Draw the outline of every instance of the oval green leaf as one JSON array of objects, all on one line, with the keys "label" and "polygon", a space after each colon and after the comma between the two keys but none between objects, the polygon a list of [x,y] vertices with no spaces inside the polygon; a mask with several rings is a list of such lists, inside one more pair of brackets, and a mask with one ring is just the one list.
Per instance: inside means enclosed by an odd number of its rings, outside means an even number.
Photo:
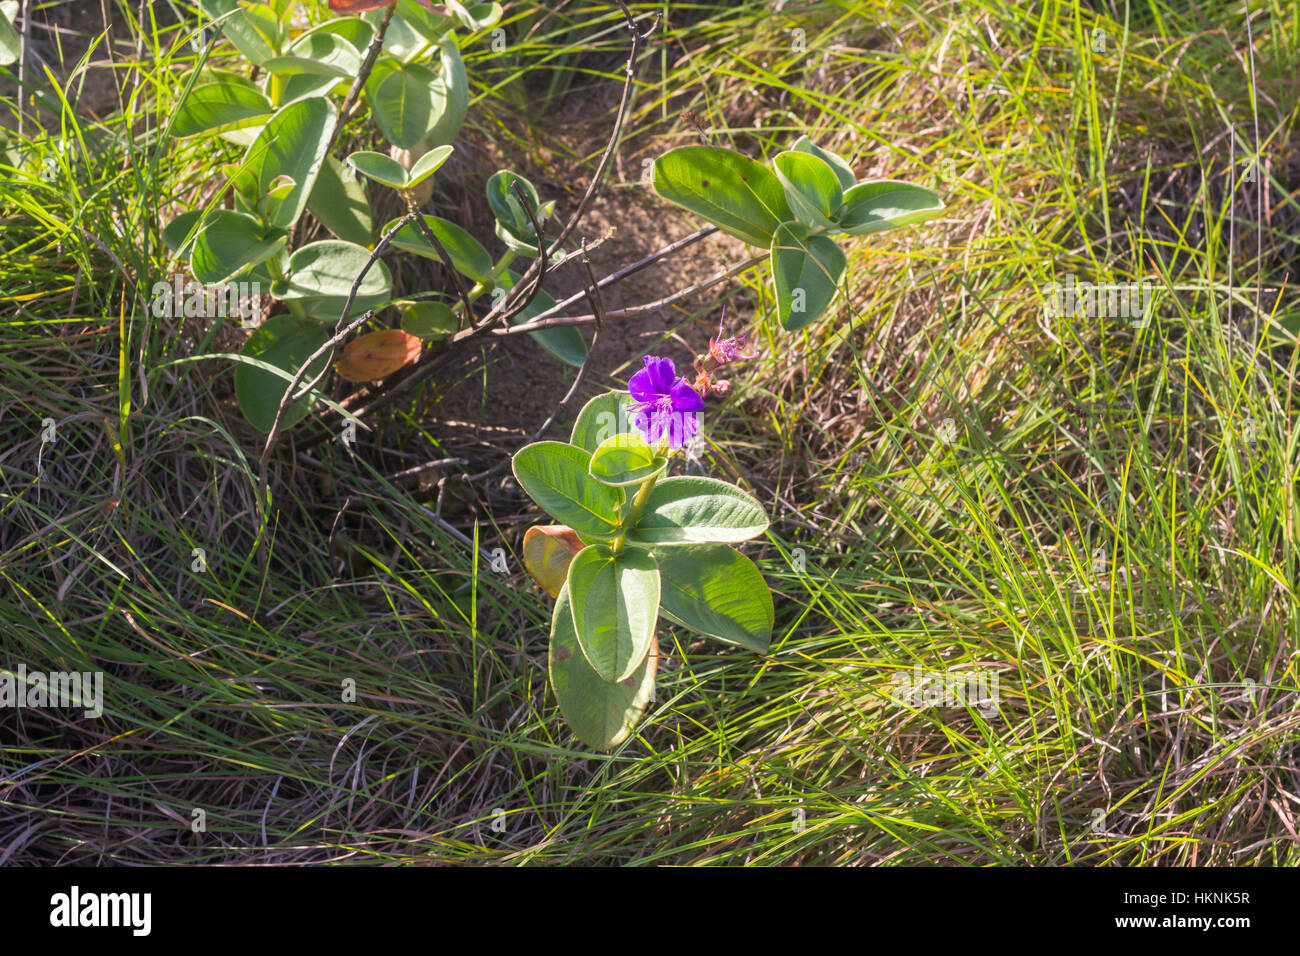
[{"label": "oval green leaf", "polygon": [[236,83],[211,83],[193,88],[178,110],[171,133],[178,138],[186,138],[213,130],[227,130],[260,125],[274,112],[271,103],[262,92],[254,87]]},{"label": "oval green leaf", "polygon": [[844,208],[837,220],[836,231],[854,235],[866,235],[901,226],[917,223],[938,215],[945,208],[937,193],[927,188],[900,181],[879,180],[861,183],[848,190],[844,197]]},{"label": "oval green leaf", "polygon": [[382,184],[395,189],[406,189],[408,177],[406,169],[394,159],[382,153],[371,151],[358,151],[349,155],[346,162],[363,175]]},{"label": "oval green leaf", "polygon": [[768,246],[778,225],[793,218],[780,182],[770,170],[734,151],[711,146],[686,146],[671,150],[654,161],[653,186],[660,196],[704,217],[724,231],[751,245]]},{"label": "oval green leaf", "polygon": [[536,238],[528,213],[523,207],[513,187],[514,182],[518,184],[540,225],[542,218],[540,211],[541,202],[537,190],[529,180],[511,171],[499,170],[487,181],[486,192],[490,207],[496,220],[497,234],[510,248],[519,253],[536,257],[538,253]]},{"label": "oval green leaf", "polygon": [[559,442],[547,441],[529,444],[514,455],[512,468],[517,481],[539,506],[559,522],[572,528],[578,533],[597,538],[614,538],[619,532],[620,512],[625,500],[623,489],[600,484],[589,476],[590,454],[581,448]]},{"label": "oval green leaf", "polygon": [[637,523],[628,533],[628,542],[656,546],[719,542],[723,543],[744,541],[767,530],[769,522],[761,503],[734,486],[714,478],[687,476],[660,479],[647,497],[645,509]]},{"label": "oval green leaf", "polygon": [[406,180],[406,188],[414,188],[434,173],[450,156],[455,149],[449,145],[444,145],[431,150],[415,162],[407,173]]},{"label": "oval green leaf", "polygon": [[[289,315],[278,315],[270,318],[252,333],[241,351],[241,355],[267,364],[283,373],[241,362],[235,371],[235,391],[240,410],[248,422],[263,433],[269,433],[291,379],[311,355],[329,339],[329,330],[319,323]],[[308,414],[312,397],[306,396],[287,409],[282,425],[287,430]],[[312,367],[304,380],[309,381],[323,368],[329,357],[327,352]]]},{"label": "oval green leaf", "polygon": [[620,681],[629,678],[644,661],[653,642],[660,600],[659,574],[655,560],[647,551],[630,547],[615,557],[604,545],[591,545],[579,552],[570,564],[567,577],[577,640],[590,665],[604,681]]},{"label": "oval green leaf", "polygon": [[432,122],[425,139],[426,144],[432,147],[448,145],[452,142],[466,118],[469,100],[469,89],[467,73],[454,35],[447,34],[438,42],[441,58],[437,85],[430,89]]},{"label": "oval green leaf", "polygon": [[807,135],[800,137],[791,148],[792,150],[811,154],[821,159],[833,170],[843,191],[850,189],[856,182],[856,178],[852,168],[846,160],[836,154],[815,145]]},{"label": "oval green leaf", "polygon": [[213,19],[224,17],[221,24],[222,31],[244,57],[257,66],[277,53],[278,31],[274,22],[269,22],[267,17],[261,16],[240,4],[238,0],[199,0],[199,6]]},{"label": "oval green leaf", "polygon": [[241,169],[233,177],[232,184],[237,193],[255,202],[269,192],[272,182],[281,176],[288,176],[295,184],[293,191],[283,200],[270,224],[287,230],[294,225],[304,210],[322,164],[336,118],[335,109],[327,99],[318,97],[299,101],[281,108],[264,126],[248,149]]},{"label": "oval green leaf", "polygon": [[834,241],[825,236],[808,236],[806,228],[796,223],[782,223],[773,237],[770,255],[770,263],[777,300],[778,316],[783,327],[788,331],[795,331],[809,324],[822,314],[834,298],[846,264],[845,254]]},{"label": "oval green leaf", "polygon": [[16,62],[21,51],[21,38],[13,26],[13,21],[16,17],[18,9],[17,0],[10,0],[0,6],[0,66],[7,66]]},{"label": "oval green leaf", "polygon": [[[462,274],[482,283],[489,288],[496,285],[492,277],[493,261],[484,247],[468,232],[456,224],[436,216],[426,215],[423,220],[446,250],[453,268]],[[393,236],[392,245],[404,251],[414,253],[441,263],[442,257],[413,221],[405,225]],[[396,219],[384,226],[384,234],[390,232],[397,223]]]},{"label": "oval green leaf", "polygon": [[339,239],[367,247],[373,244],[373,223],[369,201],[364,180],[345,176],[342,164],[332,156],[326,156],[308,200],[308,210]]},{"label": "oval green leaf", "polygon": [[599,481],[607,485],[622,486],[641,483],[664,470],[668,460],[662,456],[657,456],[651,447],[641,436],[634,433],[612,435],[599,445],[593,453],[589,470],[591,475]]},{"label": "oval green leaf", "polygon": [[453,310],[443,303],[432,301],[420,301],[405,305],[401,310],[401,329],[425,341],[439,341],[453,335],[458,329],[458,320]]},{"label": "oval green leaf", "polygon": [[[353,285],[370,257],[370,251],[361,246],[339,240],[320,240],[297,249],[289,258],[286,270],[286,279],[275,282],[271,289],[272,295],[279,299],[303,301],[304,308],[322,321],[337,322]],[[392,283],[391,275],[382,261],[376,259],[370,266],[361,282],[348,317],[359,315],[390,298]]]},{"label": "oval green leaf", "polygon": [[600,444],[614,436],[632,432],[631,410],[635,403],[630,394],[625,391],[613,390],[591,398],[579,412],[571,433],[570,444],[593,453]]},{"label": "oval green leaf", "polygon": [[374,117],[386,139],[399,148],[411,148],[423,139],[432,125],[432,90],[439,81],[436,73],[428,67],[420,64],[406,64],[392,58],[380,58],[374,65],[365,87],[366,95]]},{"label": "oval green leaf", "polygon": [[773,161],[775,171],[785,190],[785,196],[797,220],[812,228],[828,228],[833,225],[832,218],[844,200],[839,182],[830,166],[816,156],[804,152],[790,151],[779,154]]},{"label": "oval green leaf", "polygon": [[644,713],[654,689],[658,658],[655,653],[648,654],[634,674],[622,682],[603,681],[589,664],[577,640],[566,586],[561,592],[553,611],[548,660],[549,675],[563,716],[580,741],[593,749],[608,751],[628,738]]},{"label": "oval green leaf", "polygon": [[161,230],[161,238],[172,252],[184,257],[189,257],[194,237],[190,235],[195,226],[203,216],[203,210],[195,209],[180,214]]},{"label": "oval green leaf", "polygon": [[697,633],[761,653],[767,653],[775,614],[771,593],[758,568],[749,558],[722,544],[657,549],[654,553],[661,576],[661,606],[665,615]]},{"label": "oval green leaf", "polygon": [[259,220],[250,215],[232,210],[218,209],[211,212],[204,220],[191,246],[191,269],[196,279],[204,284],[217,284],[226,282],[279,252],[286,244],[288,233],[281,229],[265,229]]}]

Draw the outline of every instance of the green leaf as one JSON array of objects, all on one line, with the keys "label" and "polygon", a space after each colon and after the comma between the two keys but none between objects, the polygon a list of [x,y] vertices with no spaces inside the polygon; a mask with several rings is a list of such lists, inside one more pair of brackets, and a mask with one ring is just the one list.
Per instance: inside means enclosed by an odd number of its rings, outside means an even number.
[{"label": "green leaf", "polygon": [[643,662],[653,642],[660,598],[659,576],[655,559],[646,551],[630,547],[615,557],[605,545],[591,545],[579,552],[569,566],[567,579],[578,642],[590,665],[604,681],[620,681],[630,677]]},{"label": "green leaf", "polygon": [[404,189],[407,184],[407,172],[401,164],[386,154],[372,151],[357,151],[348,156],[346,162],[355,168],[358,172],[375,181],[395,189]]},{"label": "green leaf", "polygon": [[631,433],[611,436],[599,445],[593,453],[589,469],[590,474],[603,484],[621,486],[641,483],[665,469],[668,461],[664,456],[657,456],[649,444],[639,435]]},{"label": "green leaf", "polygon": [[653,184],[660,196],[704,217],[724,231],[752,245],[768,247],[778,224],[793,218],[780,182],[770,170],[734,151],[710,146],[686,146],[671,150],[658,158],[654,163]]},{"label": "green leaf", "polygon": [[468,32],[473,33],[492,27],[498,22],[503,14],[503,7],[498,3],[482,3],[467,7],[456,0],[445,0],[444,6],[452,11],[456,19]]},{"label": "green leaf", "polygon": [[[338,240],[322,240],[300,247],[290,256],[286,268],[286,278],[273,283],[270,294],[282,300],[301,300],[306,311],[323,321],[337,322],[354,282],[370,257],[370,251],[359,245]],[[390,299],[392,282],[391,275],[382,261],[377,259],[371,264],[360,285],[348,317],[354,317]]]},{"label": "green leaf", "polygon": [[598,538],[614,538],[619,532],[620,512],[626,497],[621,489],[600,484],[589,476],[590,452],[555,440],[529,444],[515,454],[512,463],[514,475],[527,494],[545,511],[558,521],[574,529],[578,533]]},{"label": "green leaf", "polygon": [[186,258],[190,256],[194,237],[190,233],[203,216],[203,210],[195,209],[180,214],[162,229],[161,236],[163,241],[173,253]]},{"label": "green leaf", "polygon": [[[435,216],[425,215],[424,221],[446,250],[454,268],[459,272],[490,288],[496,284],[492,277],[493,261],[484,247],[464,229],[452,222]],[[438,252],[428,241],[415,223],[410,221],[392,238],[392,245],[404,251],[411,252],[441,262]],[[399,220],[394,219],[384,227],[384,235],[392,230]]]},{"label": "green leaf", "polygon": [[19,7],[17,0],[5,0],[0,6],[0,66],[6,66],[16,62],[20,52],[21,40],[13,25],[17,15]]},{"label": "green leaf", "polygon": [[803,226],[793,222],[781,224],[772,240],[770,263],[776,293],[779,319],[786,330],[795,331],[814,321],[833,300],[845,268],[846,260],[844,253],[834,241],[825,236],[809,236]]},{"label": "green leaf", "polygon": [[324,95],[350,82],[361,71],[362,53],[345,38],[333,32],[315,30],[303,34],[290,45],[285,55],[268,60],[262,65],[268,72],[280,78],[278,89],[273,85],[268,84],[275,93],[277,103],[283,105],[310,97]]},{"label": "green leaf", "polygon": [[797,151],[789,151],[777,155],[773,162],[775,171],[784,188],[787,201],[799,221],[812,228],[828,228],[833,225],[831,217],[838,211],[843,201],[841,186],[832,168],[821,159],[811,154]]},{"label": "green leaf", "polygon": [[273,221],[283,203],[293,191],[296,184],[290,176],[277,176],[269,185],[266,192],[256,204],[256,210],[261,219],[265,221]]},{"label": "green leaf", "polygon": [[220,284],[234,278],[253,266],[278,253],[286,244],[288,233],[281,229],[266,229],[254,216],[231,210],[219,209],[211,212],[204,220],[192,244],[191,259],[191,270],[198,281],[205,284]]},{"label": "green leaf", "polygon": [[375,28],[365,20],[357,16],[337,17],[326,21],[301,35],[300,40],[315,33],[330,33],[338,35],[348,42],[358,52],[364,54],[374,36]]},{"label": "green leaf", "polygon": [[414,188],[430,176],[445,163],[455,149],[449,145],[443,145],[435,148],[426,153],[415,162],[407,173],[406,189]]},{"label": "green leaf", "polygon": [[[552,355],[569,365],[581,367],[587,356],[587,345],[580,331],[574,326],[558,326],[527,333]],[[553,308],[556,304],[555,300],[543,290],[539,290],[533,301],[512,320],[515,325],[522,324]],[[519,275],[507,269],[497,280],[500,287],[508,291],[518,283]]]},{"label": "green leaf", "polygon": [[578,642],[567,587],[560,592],[553,613],[548,658],[549,674],[562,714],[578,738],[593,749],[608,751],[628,738],[647,707],[654,687],[658,658],[652,653],[646,655],[641,666],[623,682],[605,682],[591,667]]},{"label": "green leaf", "polygon": [[[401,14],[399,7],[399,12],[395,13],[384,36],[382,47],[383,53],[402,58],[412,56],[426,47],[426,38],[420,35]],[[363,19],[376,28],[381,23],[385,13],[381,8],[361,13]]]},{"label": "green leaf", "polygon": [[593,453],[601,443],[616,435],[632,433],[631,410],[635,403],[627,391],[613,390],[591,398],[579,412],[571,433],[570,444]]},{"label": "green leaf", "polygon": [[346,177],[341,162],[332,156],[326,156],[308,200],[308,210],[339,239],[368,247],[373,244],[373,224],[370,205],[364,181]]},{"label": "green leaf", "polygon": [[221,29],[242,55],[255,65],[259,65],[277,53],[278,29],[274,19],[268,19],[264,11],[255,11],[240,4],[238,0],[199,0],[199,6],[213,20],[236,11],[222,21]]},{"label": "green leaf", "polygon": [[[328,89],[337,84],[338,80],[351,75],[347,70],[329,63],[315,60],[305,56],[295,56],[286,54],[266,60],[262,67],[270,74],[282,77],[310,76],[314,79],[327,78],[330,82],[325,83],[323,88]],[[328,38],[341,48],[349,46],[341,38],[329,35],[317,35],[318,39]]]},{"label": "green leaf", "polygon": [[237,192],[254,203],[269,192],[272,182],[280,176],[289,176],[296,185],[275,214],[270,224],[286,229],[292,228],[304,210],[323,161],[336,118],[335,109],[327,99],[322,97],[302,100],[283,107],[268,121],[249,148],[242,168],[231,181]]},{"label": "green leaf", "polygon": [[536,256],[538,252],[535,235],[529,216],[516,195],[512,184],[518,183],[540,225],[542,218],[540,211],[541,202],[537,190],[528,179],[510,171],[499,170],[487,181],[486,194],[496,221],[498,235],[510,248],[522,254]]},{"label": "green leaf", "polygon": [[330,32],[315,31],[304,34],[292,43],[285,55],[271,58],[263,64],[263,68],[274,75],[288,77],[303,75],[339,79],[355,77],[359,73],[361,65],[361,56],[355,47],[341,36]]},{"label": "green leaf", "polygon": [[700,634],[761,653],[767,653],[774,619],[773,601],[768,587],[756,565],[748,558],[724,544],[657,549],[654,553],[661,576],[661,605],[665,615]]},{"label": "green leaf", "polygon": [[795,142],[791,149],[797,151],[811,154],[819,158],[832,168],[838,180],[842,190],[848,190],[856,183],[856,177],[849,163],[838,155],[817,146],[805,135]]},{"label": "green leaf", "polygon": [[438,84],[430,89],[432,104],[431,114],[433,121],[425,140],[427,146],[436,147],[451,144],[466,118],[469,100],[469,89],[467,73],[454,36],[447,34],[439,43],[441,59]]},{"label": "green leaf", "polygon": [[439,81],[436,73],[428,67],[420,64],[406,64],[394,59],[381,57],[375,63],[366,84],[366,95],[373,115],[386,139],[400,148],[411,148],[423,139],[432,125],[432,89]]},{"label": "green leaf", "polygon": [[[240,352],[243,356],[261,361],[281,370],[291,378],[309,357],[329,339],[329,330],[319,323],[289,315],[278,315],[270,318],[253,332]],[[240,362],[235,373],[236,396],[242,415],[259,431],[267,434],[271,430],[278,407],[288,389],[289,381],[271,371]],[[309,411],[312,397],[306,396],[288,408],[281,427],[286,429],[300,421]],[[329,357],[327,353],[321,357],[304,378],[308,383],[324,366]]]},{"label": "green leaf", "polygon": [[939,214],[945,208],[937,193],[927,188],[900,181],[878,180],[861,183],[848,190],[844,197],[844,207],[837,221],[836,231],[854,235],[865,235],[923,221]]},{"label": "green leaf", "polygon": [[172,127],[172,134],[178,138],[185,138],[216,129],[234,129],[260,125],[274,112],[271,103],[262,92],[254,87],[236,83],[210,83],[193,89],[180,107]]},{"label": "green leaf", "polygon": [[436,43],[453,27],[454,20],[449,16],[435,12],[418,0],[398,0],[396,15],[400,16],[409,26],[426,39]]},{"label": "green leaf", "polygon": [[628,542],[656,546],[718,542],[739,542],[763,533],[768,527],[768,518],[761,504],[735,486],[713,478],[680,476],[661,479],[648,494],[643,515],[628,533]]},{"label": "green leaf", "polygon": [[420,301],[403,305],[401,309],[401,329],[425,341],[439,341],[453,335],[458,329],[458,320],[453,310],[443,303],[432,301]]}]

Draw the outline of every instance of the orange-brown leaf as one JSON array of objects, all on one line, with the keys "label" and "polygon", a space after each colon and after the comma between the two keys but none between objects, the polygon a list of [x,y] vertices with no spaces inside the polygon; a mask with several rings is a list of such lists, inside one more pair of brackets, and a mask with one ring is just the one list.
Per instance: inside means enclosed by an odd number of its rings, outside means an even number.
[{"label": "orange-brown leaf", "polygon": [[335,363],[335,370],[343,378],[351,382],[369,382],[389,375],[413,361],[420,353],[422,344],[420,339],[400,329],[390,329],[364,334],[353,340],[344,348],[342,357]]},{"label": "orange-brown leaf", "polygon": [[[397,0],[329,0],[328,7],[332,12],[348,14],[368,11],[391,6]],[[425,6],[437,13],[444,15],[450,15],[443,5],[435,5],[429,0],[418,0]]]},{"label": "orange-brown leaf", "polygon": [[523,539],[523,555],[525,566],[533,578],[553,598],[557,597],[566,580],[568,568],[573,557],[585,546],[574,531],[563,524],[530,527]]},{"label": "orange-brown leaf", "polygon": [[329,0],[328,6],[332,12],[343,13],[358,13],[381,8],[392,5],[396,0],[356,0]]}]

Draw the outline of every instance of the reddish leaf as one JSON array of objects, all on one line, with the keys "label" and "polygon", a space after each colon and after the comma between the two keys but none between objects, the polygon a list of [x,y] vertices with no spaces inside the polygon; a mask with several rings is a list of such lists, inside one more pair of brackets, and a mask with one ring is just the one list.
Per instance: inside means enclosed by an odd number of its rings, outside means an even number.
[{"label": "reddish leaf", "polygon": [[523,555],[525,566],[534,579],[553,598],[557,597],[565,582],[569,565],[572,559],[584,546],[574,531],[563,524],[530,527],[523,539]]},{"label": "reddish leaf", "polygon": [[[346,14],[359,13],[391,6],[397,0],[329,0],[328,7],[333,12]],[[445,15],[449,15],[445,8],[440,5],[435,6],[430,0],[418,0],[424,5],[434,11]]]},{"label": "reddish leaf", "polygon": [[399,329],[390,329],[363,334],[344,347],[342,358],[335,363],[335,370],[343,378],[352,382],[367,382],[386,377],[413,361],[421,351],[422,343],[419,338]]},{"label": "reddish leaf", "polygon": [[349,14],[363,12],[381,8],[392,5],[397,0],[379,0],[375,2],[371,0],[329,0],[328,7],[332,12]]}]

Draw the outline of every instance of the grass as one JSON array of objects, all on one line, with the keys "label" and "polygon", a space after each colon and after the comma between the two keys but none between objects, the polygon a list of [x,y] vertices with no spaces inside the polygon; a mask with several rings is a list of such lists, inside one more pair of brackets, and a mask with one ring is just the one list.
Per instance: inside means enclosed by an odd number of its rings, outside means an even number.
[{"label": "grass", "polygon": [[[761,272],[727,290],[733,309],[752,317],[761,352],[709,423],[711,472],[745,481],[774,513],[774,531],[753,553],[776,592],[777,628],[768,657],[726,652],[665,629],[657,699],[636,737],[610,756],[584,751],[560,720],[545,676],[546,608],[513,554],[527,514],[519,497],[484,489],[470,516],[449,518],[480,547],[467,547],[433,518],[428,494],[391,484],[383,475],[446,451],[410,407],[381,425],[370,452],[319,447],[275,461],[269,565],[254,560],[259,524],[253,437],[231,411],[228,364],[193,357],[227,350],[222,337],[154,318],[134,302],[131,279],[160,271],[157,227],[222,161],[168,142],[159,132],[196,55],[175,27],[142,24],[124,114],[94,124],[47,90],[58,132],[13,141],[26,163],[3,169],[0,244],[0,598],[6,665],[106,671],[105,717],[93,723],[60,711],[0,711],[0,826],[5,862],[1293,865],[1300,862],[1300,709],[1297,705],[1296,409],[1300,14],[1288,4],[1237,2],[1191,8],[1154,0],[1098,14],[1085,4],[844,2],[770,13],[761,3],[673,5],[668,40],[649,54],[624,165],[696,136],[679,111],[693,107],[720,142],[768,157],[802,132],[851,158],[858,174],[937,182],[951,209],[942,219],[857,244],[839,313],[792,337],[777,330]],[[467,59],[478,87],[471,122],[505,148],[527,149],[544,126],[527,96],[579,97],[618,81],[621,41],[605,4],[520,15],[530,32],[504,68]],[[1041,288],[1070,274],[1096,282],[1149,279],[1160,303],[1146,329],[1116,318],[1044,317]],[[900,706],[889,695],[913,670],[998,677],[997,708]],[[54,184],[34,174],[60,137],[66,145]],[[1259,150],[1261,175],[1243,185],[1233,163]],[[707,323],[716,303],[702,300],[681,321]],[[485,559],[498,546],[513,572],[496,575]],[[1106,53],[1089,51],[1097,25],[1109,35]],[[58,422],[54,445],[39,442],[44,419]]]}]

